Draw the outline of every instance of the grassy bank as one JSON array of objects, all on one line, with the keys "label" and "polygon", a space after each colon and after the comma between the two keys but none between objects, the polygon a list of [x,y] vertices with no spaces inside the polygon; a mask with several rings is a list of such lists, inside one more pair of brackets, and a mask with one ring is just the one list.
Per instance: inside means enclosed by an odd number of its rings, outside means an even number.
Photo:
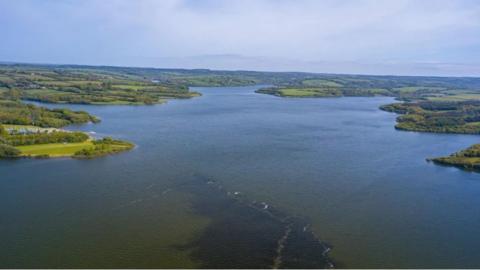
[{"label": "grassy bank", "polygon": [[62,157],[85,158],[93,158],[113,154],[132,149],[134,145],[128,142],[109,138],[105,138],[97,140],[90,138],[86,133],[65,131],[61,129],[53,128],[45,128],[29,125],[0,125],[0,158],[38,157],[45,158]]},{"label": "grassy bank", "polygon": [[97,140],[89,140],[77,143],[63,143],[37,144],[14,147],[20,151],[18,157],[40,157],[45,158],[70,157],[84,159],[89,159],[117,153],[132,149],[134,145],[128,142],[119,140],[115,140],[108,138]]},{"label": "grassy bank", "polygon": [[20,156],[23,157],[71,157],[77,152],[83,149],[88,149],[93,148],[93,143],[90,141],[84,141],[86,142],[74,143],[62,143],[44,144],[40,144],[21,146],[15,147],[21,152]]}]

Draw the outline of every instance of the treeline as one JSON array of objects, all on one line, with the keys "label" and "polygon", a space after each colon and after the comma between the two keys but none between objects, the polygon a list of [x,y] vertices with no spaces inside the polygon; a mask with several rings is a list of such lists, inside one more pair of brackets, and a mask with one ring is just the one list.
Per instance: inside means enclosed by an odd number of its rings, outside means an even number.
[{"label": "treeline", "polygon": [[18,157],[21,153],[19,150],[11,146],[0,142],[0,159],[3,158],[14,158]]},{"label": "treeline", "polygon": [[55,131],[50,132],[42,132],[23,134],[11,134],[3,135],[2,138],[5,143],[14,146],[30,145],[37,144],[60,143],[71,143],[82,142],[86,141],[89,137],[88,135],[82,132],[73,132]]},{"label": "treeline", "polygon": [[28,100],[52,103],[90,104],[153,104],[161,102],[163,99],[176,98],[189,98],[198,95],[197,93],[182,90],[177,91],[160,87],[142,88],[137,90],[121,89],[96,88],[90,88],[78,89],[70,87],[57,87],[54,92],[53,90],[45,91],[39,90],[31,91],[27,90],[23,91],[22,98]]},{"label": "treeline", "polygon": [[31,104],[25,104],[17,101],[5,100],[0,100],[0,124],[31,125],[42,127],[61,127],[72,124],[78,124],[90,122],[96,123],[100,121],[98,118],[83,111],[74,111],[67,109],[48,109],[43,107],[39,107]]}]

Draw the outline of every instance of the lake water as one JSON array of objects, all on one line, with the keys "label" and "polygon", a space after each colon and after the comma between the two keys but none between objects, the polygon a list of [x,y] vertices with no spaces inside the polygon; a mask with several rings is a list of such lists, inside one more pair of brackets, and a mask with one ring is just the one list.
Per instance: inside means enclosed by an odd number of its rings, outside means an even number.
[{"label": "lake water", "polygon": [[[71,108],[85,110],[101,118],[103,123],[69,127],[78,130],[93,131],[98,135],[130,140],[138,146],[133,151],[92,160],[61,159],[0,161],[0,268],[43,268],[64,267],[71,268],[84,267],[107,268],[214,267],[228,265],[232,267],[268,267],[278,253],[277,244],[284,232],[285,220],[297,220],[293,224],[301,229],[293,229],[282,252],[285,267],[319,265],[323,250],[331,246],[328,258],[337,267],[432,268],[441,267],[480,268],[480,175],[425,162],[425,158],[449,154],[479,141],[480,136],[402,132],[394,129],[396,115],[379,110],[378,106],[395,101],[390,98],[379,97],[369,98],[289,99],[253,93],[256,87],[196,88],[204,96],[187,100],[174,100],[165,105],[147,106],[95,106],[67,105]],[[287,257],[294,257],[296,250],[309,255],[298,265]]]}]

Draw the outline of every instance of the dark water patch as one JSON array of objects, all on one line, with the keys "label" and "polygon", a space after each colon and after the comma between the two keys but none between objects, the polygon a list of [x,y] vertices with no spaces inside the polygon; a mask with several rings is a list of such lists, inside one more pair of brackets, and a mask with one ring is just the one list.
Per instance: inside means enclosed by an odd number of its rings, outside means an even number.
[{"label": "dark water patch", "polygon": [[280,266],[283,268],[308,269],[329,268],[333,268],[334,266],[332,261],[327,257],[327,253],[330,251],[331,247],[323,242],[320,242],[310,229],[309,229],[307,224],[300,222],[292,222],[289,227],[289,231],[288,236],[285,241],[281,257],[281,262]]},{"label": "dark water patch", "polygon": [[195,176],[191,183],[182,187],[194,195],[193,208],[196,214],[208,217],[211,221],[203,233],[195,238],[189,244],[178,248],[190,250],[192,259],[200,264],[202,268],[332,268],[333,264],[327,256],[330,247],[319,240],[312,232],[306,222],[298,218],[292,217],[265,202],[249,201],[239,192],[228,191],[215,181],[207,177],[201,176]]}]

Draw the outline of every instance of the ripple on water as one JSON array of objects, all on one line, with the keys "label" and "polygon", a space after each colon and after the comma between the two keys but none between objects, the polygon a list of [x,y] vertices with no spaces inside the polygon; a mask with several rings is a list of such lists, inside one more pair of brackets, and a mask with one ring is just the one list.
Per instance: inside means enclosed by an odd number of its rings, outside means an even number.
[{"label": "ripple on water", "polygon": [[189,244],[177,248],[190,250],[192,258],[206,268],[253,268],[330,268],[334,265],[327,255],[330,247],[318,239],[309,228],[307,223],[302,219],[290,216],[276,208],[264,202],[249,201],[238,192],[231,192],[227,191],[215,181],[206,177],[197,175],[190,183],[182,187],[194,195],[193,206],[195,213],[210,218],[210,223],[203,233],[194,238]]}]

